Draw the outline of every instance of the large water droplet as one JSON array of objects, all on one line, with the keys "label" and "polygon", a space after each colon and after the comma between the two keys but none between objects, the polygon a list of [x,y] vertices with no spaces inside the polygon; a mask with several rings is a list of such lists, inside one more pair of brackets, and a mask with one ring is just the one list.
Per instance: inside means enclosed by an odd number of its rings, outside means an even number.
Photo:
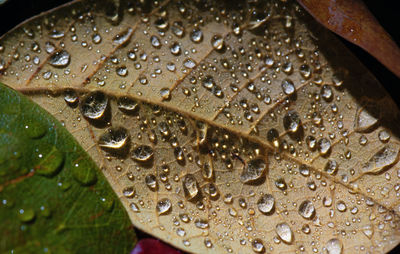
[{"label": "large water droplet", "polygon": [[158,49],[161,48],[161,43],[160,39],[156,36],[151,36],[150,39],[151,44],[153,47]]},{"label": "large water droplet", "polygon": [[312,219],[314,217],[315,213],[315,208],[312,202],[308,200],[305,200],[300,204],[299,209],[298,211],[301,216],[306,219]]},{"label": "large water droplet", "polygon": [[373,116],[367,109],[363,108],[358,114],[355,121],[355,130],[359,132],[367,131],[374,127],[378,122],[378,119]]},{"label": "large water droplet", "polygon": [[147,145],[140,145],[134,149],[131,155],[132,159],[139,162],[148,162],[153,159],[154,153],[153,148]]},{"label": "large water droplet", "polygon": [[50,57],[49,64],[55,67],[59,68],[63,68],[67,66],[70,62],[70,58],[72,57],[70,55],[67,51],[63,50],[62,50],[57,52]]},{"label": "large water droplet", "polygon": [[120,151],[127,147],[129,144],[129,140],[130,138],[128,132],[125,128],[121,127],[112,127],[100,136],[98,144],[99,144],[99,146],[105,150],[109,151],[111,150]]},{"label": "large water droplet", "polygon": [[328,139],[324,138],[323,138],[318,141],[318,149],[321,155],[325,155],[329,153],[331,148],[331,143]]},{"label": "large water droplet", "polygon": [[267,166],[266,162],[262,159],[253,159],[246,164],[241,175],[240,176],[240,180],[244,183],[250,183],[258,180],[262,178],[265,174],[265,173]]},{"label": "large water droplet", "polygon": [[130,28],[129,29],[118,34],[113,38],[113,42],[118,45],[117,46],[126,44],[130,39],[134,29]]},{"label": "large water droplet", "polygon": [[222,36],[218,35],[214,35],[211,40],[211,44],[214,49],[216,50],[220,50],[224,48],[224,40]]},{"label": "large water droplet", "polygon": [[183,187],[185,195],[185,197],[189,200],[193,199],[194,198],[198,195],[199,192],[198,185],[196,178],[191,174],[188,174],[184,176],[183,181]]},{"label": "large water droplet", "polygon": [[37,174],[50,177],[55,175],[59,172],[64,161],[64,154],[54,146],[53,146],[50,151],[50,152],[45,155],[39,163],[39,164],[35,166],[35,171]]},{"label": "large water droplet", "polygon": [[160,200],[157,202],[156,208],[158,215],[162,215],[166,214],[171,210],[172,206],[171,201],[169,199],[165,198]]},{"label": "large water droplet", "polygon": [[36,216],[35,211],[31,208],[27,208],[25,209],[19,209],[18,214],[18,218],[20,221],[25,223],[30,222],[34,220]]},{"label": "large water droplet", "polygon": [[124,96],[120,97],[119,97],[117,101],[118,108],[122,111],[131,112],[135,111],[138,107],[138,103],[134,100],[128,97]]},{"label": "large water droplet", "polygon": [[259,253],[263,253],[265,250],[265,248],[261,239],[254,239],[252,243],[252,248],[254,252]]},{"label": "large water droplet", "polygon": [[293,240],[293,233],[291,229],[287,223],[279,223],[278,225],[277,223],[275,230],[277,234],[282,241],[287,244],[291,244]]},{"label": "large water droplet", "polygon": [[146,174],[145,181],[146,185],[148,186],[150,190],[154,191],[157,190],[158,186],[157,180],[155,175],[151,174],[147,175]]},{"label": "large water droplet", "polygon": [[328,161],[325,166],[324,170],[329,174],[332,175],[336,174],[337,171],[339,166],[337,162],[334,160],[328,160]]},{"label": "large water droplet", "polygon": [[340,254],[342,253],[343,245],[341,241],[335,238],[331,239],[326,243],[326,249],[328,253],[329,254]]},{"label": "large water droplet", "polygon": [[286,79],[282,81],[281,85],[283,92],[287,95],[291,95],[295,93],[295,87],[293,81],[289,79]]},{"label": "large water droplet", "polygon": [[297,112],[293,111],[289,111],[284,117],[283,120],[283,124],[285,129],[293,133],[297,132],[297,130],[299,130],[301,123],[300,117],[299,116]]},{"label": "large water droplet", "polygon": [[200,43],[201,42],[203,38],[203,34],[201,30],[197,29],[193,29],[191,33],[190,34],[190,38],[193,42],[198,43]]},{"label": "large water droplet", "polygon": [[201,229],[205,229],[209,227],[209,224],[207,220],[203,219],[201,219],[197,218],[196,220],[195,218],[194,224],[195,222],[195,226]]},{"label": "large water droplet", "polygon": [[261,196],[257,202],[257,206],[260,212],[261,212],[264,214],[270,215],[273,211],[275,202],[275,200],[273,196],[269,194],[264,194],[266,195]]},{"label": "large water droplet", "polygon": [[365,173],[369,173],[378,174],[397,162],[399,158],[399,148],[395,146],[390,145],[386,145],[386,146],[382,148],[371,157],[362,167],[362,171]]},{"label": "large water droplet", "polygon": [[106,111],[108,104],[108,100],[107,96],[103,93],[98,91],[90,93],[88,95],[84,97],[82,101],[80,106],[81,112],[85,117],[90,119],[95,120],[101,119],[104,115]]}]

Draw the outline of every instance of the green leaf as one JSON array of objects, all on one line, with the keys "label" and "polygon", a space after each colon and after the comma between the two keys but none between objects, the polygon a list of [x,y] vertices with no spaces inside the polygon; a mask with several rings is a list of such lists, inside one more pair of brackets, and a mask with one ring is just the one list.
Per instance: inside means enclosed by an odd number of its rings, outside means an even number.
[{"label": "green leaf", "polygon": [[27,98],[0,83],[0,233],[0,253],[127,253],[132,249],[136,241],[135,234],[130,221],[126,212],[104,177],[100,170],[83,149],[56,119]]}]

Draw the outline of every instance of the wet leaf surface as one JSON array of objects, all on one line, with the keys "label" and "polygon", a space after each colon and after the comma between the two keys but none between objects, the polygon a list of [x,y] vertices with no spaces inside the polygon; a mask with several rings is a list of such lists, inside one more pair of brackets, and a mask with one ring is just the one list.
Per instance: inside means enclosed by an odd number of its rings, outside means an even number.
[{"label": "wet leaf surface", "polygon": [[386,253],[399,242],[399,225],[398,108],[374,77],[328,32],[317,24],[293,1],[242,2],[237,9],[224,2],[179,2],[169,1],[136,3],[107,1],[76,2],[33,19],[5,35],[1,40],[1,81],[26,94],[60,120],[96,162],[121,200],[135,226],[185,251],[203,253],[207,251],[248,253],[315,252],[344,253],[365,252]]},{"label": "wet leaf surface", "polygon": [[384,65],[396,75],[400,78],[400,63],[398,59],[400,58],[400,50],[396,43],[384,29],[365,5],[362,0],[353,0],[349,1],[343,0],[325,0],[321,1],[317,0],[297,0],[309,13],[326,27],[351,42],[359,46],[364,49],[380,61]]},{"label": "wet leaf surface", "polygon": [[110,253],[115,252],[128,253],[134,245],[136,239],[128,215],[104,177],[94,163],[69,133],[64,129],[60,123],[37,105],[15,91],[0,83],[0,230],[1,234],[0,243],[0,253]]}]

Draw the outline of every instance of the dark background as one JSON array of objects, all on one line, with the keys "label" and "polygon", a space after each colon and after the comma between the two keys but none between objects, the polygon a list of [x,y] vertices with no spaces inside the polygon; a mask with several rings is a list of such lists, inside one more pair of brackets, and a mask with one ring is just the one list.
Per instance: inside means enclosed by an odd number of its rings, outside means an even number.
[{"label": "dark background", "polygon": [[[67,2],[67,0],[9,0],[4,4],[0,6],[0,36],[21,22],[28,18]],[[396,88],[400,87],[400,79],[393,74],[366,52],[358,47],[342,39],[341,39],[352,52],[359,58],[384,86],[396,102],[399,107],[400,105],[400,94],[398,93]],[[364,1],[368,7],[388,33],[392,36],[396,43],[399,44],[400,40],[400,31],[399,27],[400,23],[399,18],[399,11],[395,4],[397,1],[364,0]],[[400,253],[400,246],[391,251],[390,254],[395,254]],[[141,233],[139,233],[140,238]]]}]

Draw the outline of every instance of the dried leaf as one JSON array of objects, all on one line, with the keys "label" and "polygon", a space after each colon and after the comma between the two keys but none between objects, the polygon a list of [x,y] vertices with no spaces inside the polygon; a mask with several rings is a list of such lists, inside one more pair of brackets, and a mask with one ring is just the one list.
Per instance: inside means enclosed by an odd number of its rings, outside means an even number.
[{"label": "dried leaf", "polygon": [[399,243],[399,147],[398,108],[374,77],[328,32],[317,24],[293,1],[240,2],[237,7],[222,1],[188,1],[120,2],[102,0],[76,2],[35,18],[8,33],[0,40],[2,63],[0,80],[29,96],[58,118],[97,162],[127,210],[135,226],[185,251],[204,253],[208,251],[246,253],[253,252],[282,253],[305,252],[351,253],[365,251],[376,253],[387,252]]},{"label": "dried leaf", "polygon": [[297,0],[310,14],[326,27],[349,41],[361,47],[377,59],[398,77],[400,77],[400,50],[397,45],[390,36],[379,23],[361,0],[312,0]]}]

